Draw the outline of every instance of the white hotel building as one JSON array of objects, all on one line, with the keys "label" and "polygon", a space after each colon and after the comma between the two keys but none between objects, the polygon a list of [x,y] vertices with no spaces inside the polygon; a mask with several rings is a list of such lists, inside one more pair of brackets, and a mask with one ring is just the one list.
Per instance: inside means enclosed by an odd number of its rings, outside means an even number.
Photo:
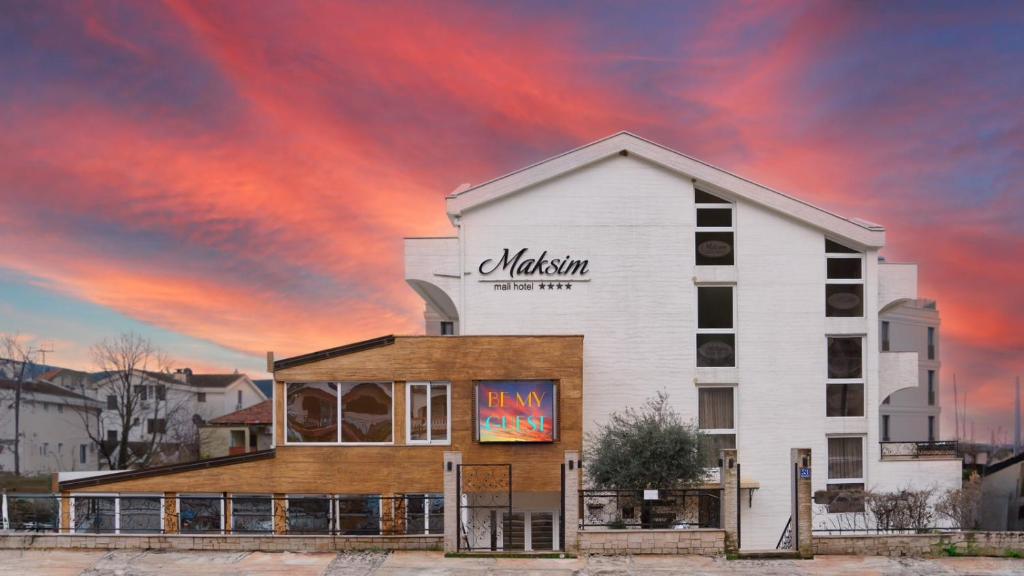
[{"label": "white hotel building", "polygon": [[[908,486],[944,488],[960,485],[960,462],[948,453],[920,444],[882,445],[880,407],[894,391],[919,387],[919,353],[912,351],[881,351],[880,312],[918,299],[916,264],[889,264],[878,258],[886,238],[882,225],[845,218],[625,132],[620,133],[480,185],[460,187],[447,198],[447,213],[455,231],[451,237],[406,239],[406,280],[425,299],[427,334],[492,335],[584,335],[583,409],[585,433],[593,432],[608,414],[666,391],[676,410],[716,437],[717,447],[736,447],[742,468],[742,547],[752,549],[774,547],[790,516],[790,448],[812,448],[814,490],[853,484],[884,491]],[[893,430],[894,440],[927,440]],[[900,394],[900,398],[928,397],[926,391]]]}]

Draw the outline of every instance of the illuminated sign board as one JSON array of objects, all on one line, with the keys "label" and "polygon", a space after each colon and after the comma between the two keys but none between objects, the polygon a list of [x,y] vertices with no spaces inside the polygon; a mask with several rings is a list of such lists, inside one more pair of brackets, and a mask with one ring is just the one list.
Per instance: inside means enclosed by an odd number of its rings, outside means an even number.
[{"label": "illuminated sign board", "polygon": [[557,437],[557,388],[555,382],[550,380],[515,381],[509,380],[477,382],[477,438],[482,443],[524,443],[553,442]]}]

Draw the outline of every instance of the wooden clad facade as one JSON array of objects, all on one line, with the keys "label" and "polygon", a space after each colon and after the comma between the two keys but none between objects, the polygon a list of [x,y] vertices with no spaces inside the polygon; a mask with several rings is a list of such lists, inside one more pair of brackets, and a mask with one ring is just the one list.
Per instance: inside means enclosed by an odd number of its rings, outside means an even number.
[{"label": "wooden clad facade", "polygon": [[[174,471],[126,479],[116,478],[89,486],[68,486],[76,493],[93,492],[281,494],[383,494],[442,493],[444,451],[461,451],[463,464],[511,463],[515,492],[559,492],[564,452],[582,449],[582,400],[583,336],[397,336],[382,344],[332,355],[330,350],[300,362],[284,360],[276,363],[274,396],[276,451],[273,457],[221,466]],[[287,383],[346,382],[356,381],[393,382],[393,444],[310,446],[285,442]],[[558,439],[551,443],[479,444],[474,436],[474,383],[480,380],[554,380],[557,384]],[[406,383],[422,381],[451,382],[451,445],[407,445]]]}]

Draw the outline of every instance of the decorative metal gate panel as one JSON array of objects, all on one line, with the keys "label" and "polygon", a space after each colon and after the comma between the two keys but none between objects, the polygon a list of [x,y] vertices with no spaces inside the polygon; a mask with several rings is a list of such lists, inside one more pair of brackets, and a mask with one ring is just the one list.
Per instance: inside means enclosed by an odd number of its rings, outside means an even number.
[{"label": "decorative metal gate panel", "polygon": [[459,464],[456,473],[458,511],[457,516],[458,535],[457,551],[486,551],[509,550],[516,544],[520,544],[518,539],[512,537],[512,473],[511,464]]}]

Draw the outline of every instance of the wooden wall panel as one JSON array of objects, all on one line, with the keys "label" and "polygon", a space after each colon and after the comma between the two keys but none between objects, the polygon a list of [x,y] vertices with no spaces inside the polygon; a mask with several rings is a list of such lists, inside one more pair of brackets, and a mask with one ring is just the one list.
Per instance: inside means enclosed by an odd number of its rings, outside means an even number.
[{"label": "wooden wall panel", "polygon": [[[469,336],[465,337],[397,337],[393,344],[276,372],[275,392],[278,429],[276,458],[271,459],[106,484],[77,491],[137,492],[150,491],[318,494],[322,493],[385,494],[443,491],[443,451],[462,450],[464,464],[511,463],[515,491],[558,491],[560,487],[560,467],[566,450],[582,450],[582,336]],[[356,380],[395,381],[394,446],[305,446],[284,444],[285,403],[284,382],[347,381]],[[551,444],[483,445],[474,441],[473,416],[475,409],[473,398],[474,381],[496,379],[550,379],[558,381],[559,440]],[[452,444],[448,446],[405,446],[405,382],[421,380],[443,380],[452,382]]]}]

